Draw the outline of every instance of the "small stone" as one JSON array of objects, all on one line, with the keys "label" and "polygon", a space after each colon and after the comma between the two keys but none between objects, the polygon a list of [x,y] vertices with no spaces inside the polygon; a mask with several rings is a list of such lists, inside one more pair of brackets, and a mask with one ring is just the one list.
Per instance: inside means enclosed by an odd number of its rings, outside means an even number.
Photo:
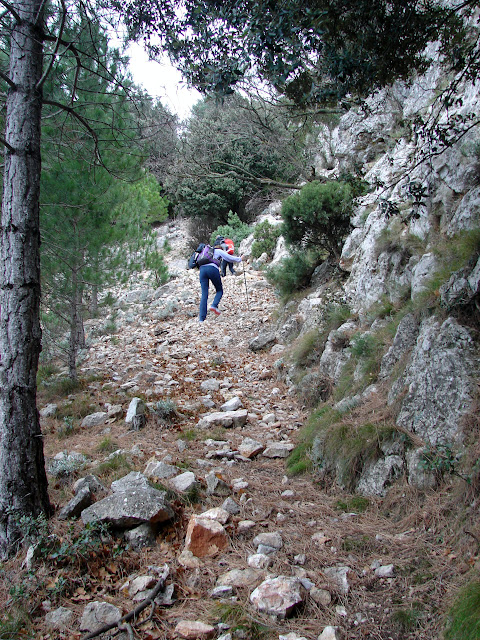
[{"label": "small stone", "polygon": [[259,571],[252,568],[246,568],[244,569],[234,569],[220,576],[217,581],[217,586],[230,586],[234,588],[239,588],[252,587],[257,584],[262,575]]},{"label": "small stone", "polygon": [[229,497],[223,502],[222,507],[224,509],[232,515],[237,515],[241,510],[238,504],[230,497]]},{"label": "small stone", "polygon": [[144,415],[145,413],[145,405],[142,399],[136,397],[131,400],[128,408],[126,416],[125,421],[128,424],[132,423],[135,416]]},{"label": "small stone", "polygon": [[192,516],[188,524],[185,543],[185,548],[191,551],[196,557],[214,556],[227,547],[228,543],[228,539],[224,527],[218,522],[214,520],[204,519],[198,516]]},{"label": "small stone", "polygon": [[70,518],[78,518],[83,510],[90,506],[92,504],[93,500],[92,494],[88,486],[84,486],[60,511],[58,515],[58,520],[66,520]]},{"label": "small stone", "polygon": [[95,413],[85,416],[81,423],[81,427],[90,428],[96,426],[103,425],[105,422],[108,416],[106,412],[95,412]]},{"label": "small stone", "polygon": [[61,631],[71,627],[74,620],[74,612],[64,607],[59,607],[53,611],[48,612],[45,617],[45,623],[48,628],[57,630]]},{"label": "small stone", "polygon": [[205,478],[207,485],[207,493],[211,495],[221,496],[225,496],[230,495],[231,489],[227,483],[220,478],[213,472],[208,474]]},{"label": "small stone", "polygon": [[387,565],[381,566],[376,569],[375,570],[375,575],[378,577],[382,578],[393,577],[394,575],[394,564],[391,564]]},{"label": "small stone", "polygon": [[261,443],[251,438],[245,438],[242,442],[239,447],[239,451],[241,455],[247,458],[252,459],[266,448]]},{"label": "small stone", "polygon": [[80,630],[85,631],[93,631],[104,625],[118,622],[122,616],[121,610],[109,603],[105,602],[95,601],[87,604],[83,612],[80,623]]},{"label": "small stone", "polygon": [[318,640],[337,640],[336,630],[335,627],[331,626],[326,626],[318,638]]},{"label": "small stone", "polygon": [[197,489],[200,485],[196,479],[194,473],[187,471],[169,479],[169,483],[174,490],[180,493],[183,493]]},{"label": "small stone", "polygon": [[143,474],[139,472],[131,472],[123,477],[111,483],[111,488],[113,492],[119,492],[133,489],[136,487],[147,488],[150,486],[148,482],[147,477]]},{"label": "small stone", "polygon": [[147,478],[166,479],[173,477],[179,474],[179,468],[173,465],[170,465],[162,461],[158,461],[152,460],[147,465],[145,469],[144,474]]},{"label": "small stone", "polygon": [[218,599],[225,598],[229,597],[233,595],[233,587],[230,585],[218,585],[210,592],[210,596],[214,599]]},{"label": "small stone", "polygon": [[262,533],[256,536],[253,540],[253,544],[258,546],[263,545],[278,550],[283,547],[283,541],[280,532],[272,532],[270,533]]},{"label": "small stone", "polygon": [[322,532],[317,532],[311,536],[312,541],[316,543],[317,545],[322,546],[327,542],[331,540],[332,539],[328,537]]},{"label": "small stone", "polygon": [[239,534],[243,534],[248,533],[251,529],[255,527],[256,523],[254,521],[250,520],[244,520],[239,522],[237,526],[237,530]]},{"label": "small stone", "polygon": [[285,443],[277,443],[269,446],[264,450],[262,455],[269,458],[284,458],[288,457],[295,446],[293,443]]},{"label": "small stone", "polygon": [[201,513],[198,517],[217,521],[218,522],[223,525],[226,524],[230,517],[230,513],[224,509],[220,507],[216,507]]},{"label": "small stone", "polygon": [[51,417],[55,415],[58,409],[58,405],[53,403],[49,403],[51,404],[48,404],[39,411],[40,416],[43,418]]},{"label": "small stone", "polygon": [[276,616],[278,618],[282,619],[293,614],[296,609],[303,603],[306,597],[306,591],[299,579],[283,576],[279,576],[275,578],[269,578],[260,584],[250,595],[250,602],[261,612]]},{"label": "small stone", "polygon": [[243,407],[242,402],[237,396],[232,398],[226,402],[220,407],[221,411],[235,411]]},{"label": "small stone", "polygon": [[153,576],[145,575],[143,576],[139,576],[131,581],[128,586],[128,592],[131,598],[135,601],[144,599],[145,595],[145,592],[151,589],[155,586],[157,582],[157,578]]},{"label": "small stone", "polygon": [[341,594],[345,595],[348,593],[350,586],[347,578],[348,574],[351,570],[348,566],[340,566],[338,567],[331,567],[323,569],[324,574],[337,588]]},{"label": "small stone", "polygon": [[202,566],[203,564],[201,560],[195,556],[193,554],[190,550],[184,549],[178,557],[178,561],[181,566],[192,569],[196,569]]},{"label": "small stone", "polygon": [[248,557],[247,562],[250,567],[257,569],[265,569],[272,565],[273,561],[271,557],[265,554],[258,553],[252,555]]},{"label": "small stone", "polygon": [[154,547],[156,543],[155,531],[150,523],[144,523],[136,527],[126,531],[124,535],[125,539],[131,548],[138,551],[139,550],[146,547]]},{"label": "small stone", "polygon": [[176,625],[175,630],[176,634],[187,640],[206,640],[213,637],[215,634],[215,628],[212,626],[199,621],[194,621],[182,620]]},{"label": "small stone", "polygon": [[332,597],[329,591],[325,589],[320,589],[314,586],[309,593],[310,596],[316,603],[325,607],[331,603]]}]

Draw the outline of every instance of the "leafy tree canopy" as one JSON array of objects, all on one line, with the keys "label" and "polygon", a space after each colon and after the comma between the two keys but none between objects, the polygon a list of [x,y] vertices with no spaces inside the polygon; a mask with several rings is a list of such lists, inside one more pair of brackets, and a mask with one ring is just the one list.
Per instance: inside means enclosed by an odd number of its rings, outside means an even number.
[{"label": "leafy tree canopy", "polygon": [[[154,54],[166,47],[172,59],[192,83],[200,89],[228,95],[236,84],[253,72],[299,104],[337,102],[349,94],[362,96],[399,78],[406,78],[415,70],[421,70],[427,63],[424,52],[427,43],[439,39],[451,53],[464,36],[458,8],[473,9],[478,2],[471,0],[452,8],[443,3],[429,0],[191,0],[184,2],[169,0],[112,0],[124,14],[131,38],[145,38]],[[158,36],[162,41],[161,45],[152,44]]]},{"label": "leafy tree canopy", "polygon": [[204,217],[212,220],[213,226],[226,223],[229,210],[237,213],[243,221],[248,217],[247,204],[255,194],[277,187],[291,187],[300,175],[305,174],[306,151],[303,145],[305,136],[297,126],[291,126],[285,113],[259,101],[251,101],[234,94],[220,103],[209,97],[197,104],[180,140],[178,157],[165,182],[165,188],[171,198],[187,217]]}]

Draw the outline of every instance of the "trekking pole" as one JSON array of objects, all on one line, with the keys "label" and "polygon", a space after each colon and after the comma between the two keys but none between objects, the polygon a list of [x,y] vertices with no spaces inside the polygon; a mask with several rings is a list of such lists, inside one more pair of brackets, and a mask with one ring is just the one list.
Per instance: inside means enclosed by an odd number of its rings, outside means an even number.
[{"label": "trekking pole", "polygon": [[247,310],[250,311],[249,307],[248,294],[246,278],[244,262],[242,260],[243,266],[243,271],[244,279],[246,294]]}]

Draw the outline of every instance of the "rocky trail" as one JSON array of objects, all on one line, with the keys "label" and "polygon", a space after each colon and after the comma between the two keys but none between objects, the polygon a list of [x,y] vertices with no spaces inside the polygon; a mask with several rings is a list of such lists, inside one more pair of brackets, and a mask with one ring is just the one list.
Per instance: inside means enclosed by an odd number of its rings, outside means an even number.
[{"label": "rocky trail", "polygon": [[[458,565],[445,539],[439,546],[434,500],[419,513],[413,494],[390,492],[387,498],[361,505],[311,474],[288,477],[284,461],[296,443],[307,415],[277,375],[276,362],[281,356],[283,345],[260,347],[251,341],[273,326],[277,301],[263,274],[247,265],[244,275],[226,277],[220,317],[209,314],[205,323],[197,322],[199,292],[198,271],[187,271],[174,246],[168,260],[176,277],[156,291],[140,283],[119,294],[114,335],[99,331],[104,318],[88,322],[90,348],[79,369],[80,376],[91,380],[85,392],[90,410],[76,431],[58,438],[59,418],[44,409],[45,451],[49,464],[51,497],[57,508],[54,519],[58,528],[67,527],[71,516],[80,528],[104,498],[100,491],[91,507],[78,507],[78,486],[55,471],[74,456],[85,456],[89,463],[73,477],[96,476],[111,495],[109,483],[125,475],[139,506],[145,485],[167,490],[164,516],[144,517],[149,528],[126,534],[130,548],[119,558],[112,554],[93,570],[97,582],[79,582],[60,603],[43,602],[43,615],[36,619],[37,638],[88,638],[112,619],[115,627],[100,637],[143,638],[267,638],[301,640],[435,638],[438,621],[435,611]],[[154,608],[150,603],[139,616],[116,627],[116,622],[144,601],[156,584],[162,594]],[[129,466],[107,473],[108,462],[121,457]],[[139,397],[139,417],[132,419],[133,399]],[[142,517],[136,515],[135,526],[116,523],[121,530],[136,528]],[[67,402],[79,402],[74,393]],[[97,493],[90,485],[88,495]]]}]

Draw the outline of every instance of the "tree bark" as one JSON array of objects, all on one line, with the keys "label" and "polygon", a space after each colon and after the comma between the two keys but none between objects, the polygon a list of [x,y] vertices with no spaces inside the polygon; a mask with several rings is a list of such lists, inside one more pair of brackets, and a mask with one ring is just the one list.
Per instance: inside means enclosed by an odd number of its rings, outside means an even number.
[{"label": "tree bark", "polygon": [[69,377],[73,380],[77,380],[77,374],[76,363],[78,350],[85,347],[85,338],[82,313],[81,309],[82,305],[82,290],[79,281],[77,268],[73,267],[71,276],[72,278],[72,288],[70,304],[71,304],[70,315],[70,333],[68,357],[69,371]]},{"label": "tree bark", "polygon": [[89,312],[91,316],[95,316],[98,312],[98,286],[94,284],[94,285],[91,286],[91,296],[89,304]]},{"label": "tree bark", "polygon": [[4,184],[0,237],[0,539],[0,556],[5,557],[21,534],[18,521],[22,515],[34,516],[51,513],[39,416],[36,405],[36,378],[41,342],[40,316],[39,201],[41,162],[40,147],[42,95],[36,87],[42,75],[43,53],[42,12],[43,0],[9,0],[13,18],[9,72],[12,83],[8,91],[5,136],[6,143]]}]

